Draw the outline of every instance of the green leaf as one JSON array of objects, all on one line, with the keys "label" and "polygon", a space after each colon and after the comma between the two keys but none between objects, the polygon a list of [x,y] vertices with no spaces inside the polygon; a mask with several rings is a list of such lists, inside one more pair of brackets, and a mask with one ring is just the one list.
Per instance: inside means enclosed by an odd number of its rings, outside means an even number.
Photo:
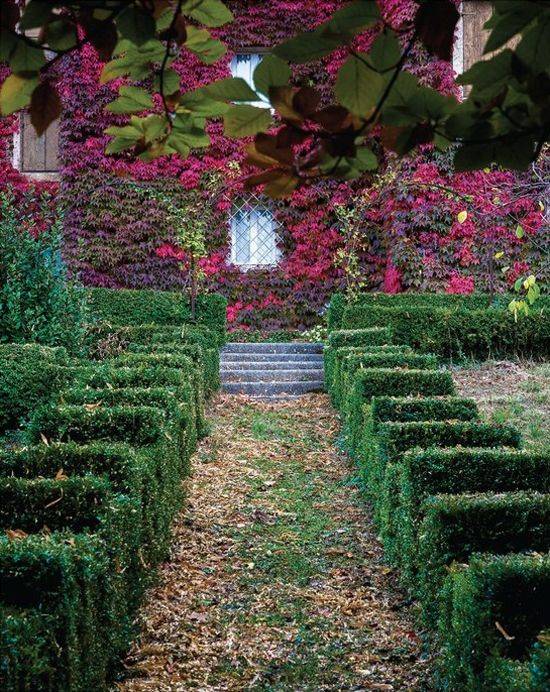
[{"label": "green leaf", "polygon": [[46,63],[46,59],[43,50],[28,44],[24,41],[20,40],[12,52],[10,58],[10,67],[13,72],[19,74],[33,72],[38,72]]},{"label": "green leaf", "polygon": [[226,46],[220,41],[213,39],[208,31],[204,29],[198,29],[191,25],[187,25],[187,37],[185,45],[190,51],[196,54],[203,63],[208,64],[213,64],[226,53]]},{"label": "green leaf", "polygon": [[269,95],[269,88],[283,86],[288,84],[292,75],[291,71],[287,63],[274,55],[266,55],[254,71],[253,79],[256,89],[265,95]]},{"label": "green leaf", "polygon": [[536,142],[531,136],[512,136],[504,142],[494,146],[493,162],[499,164],[505,168],[515,170],[526,170],[534,159],[536,147]]},{"label": "green leaf", "polygon": [[181,137],[178,133],[172,133],[167,140],[166,144],[169,147],[180,155],[184,159],[188,157],[191,149]]},{"label": "green leaf", "polygon": [[394,32],[386,28],[376,39],[366,57],[370,65],[375,69],[381,72],[390,70],[396,66],[401,57],[401,46]]},{"label": "green leaf", "polygon": [[210,142],[210,137],[203,131],[205,130],[196,126],[195,121],[191,118],[186,118],[181,115],[177,115],[174,121],[174,131],[177,132],[179,139],[190,147],[194,147],[199,148],[209,146]]},{"label": "green leaf", "polygon": [[77,33],[75,27],[67,21],[61,20],[57,20],[47,24],[46,39],[48,46],[57,51],[64,51],[69,50],[75,46],[77,42]]},{"label": "green leaf", "polygon": [[219,0],[188,0],[183,5],[182,12],[208,27],[219,27],[232,21],[233,15],[229,9]]},{"label": "green leaf", "polygon": [[481,92],[498,93],[503,86],[507,85],[512,76],[512,62],[513,54],[510,49],[505,49],[489,60],[485,60],[474,63],[471,68],[457,78],[458,83],[463,85],[472,84],[475,91]]},{"label": "green leaf", "polygon": [[119,114],[136,113],[153,108],[153,102],[149,93],[144,89],[132,86],[121,86],[119,92],[120,96],[106,107],[110,112]]},{"label": "green leaf", "polygon": [[39,83],[39,78],[36,76],[26,78],[16,74],[10,74],[3,83],[0,89],[0,112],[4,117],[29,106],[31,98],[33,92]]},{"label": "green leaf", "polygon": [[277,56],[292,63],[296,63],[300,64],[312,61],[317,60],[331,53],[337,48],[344,44],[348,41],[348,37],[340,34],[324,33],[319,30],[301,34],[285,42],[274,48],[273,53]]},{"label": "green leaf", "polygon": [[523,3],[522,6],[518,6],[515,12],[504,15],[494,14],[492,18],[486,23],[484,28],[488,28],[492,29],[490,36],[484,48],[484,54],[494,51],[500,48],[514,36],[524,30],[538,14],[537,8],[533,5],[529,3]]},{"label": "green leaf", "polygon": [[256,107],[249,105],[237,105],[230,109],[224,118],[225,131],[225,135],[235,138],[250,136],[264,131],[268,129],[272,123],[271,113],[269,109]]},{"label": "green leaf", "polygon": [[[172,69],[165,69],[163,77],[163,93],[166,95],[171,95],[176,93],[180,88],[180,75]],[[154,89],[160,93],[161,84],[160,86],[160,76],[156,74],[154,82]]]},{"label": "green leaf", "polygon": [[457,221],[461,224],[463,224],[467,219],[468,215],[467,211],[463,210],[464,211],[459,212],[457,216]]},{"label": "green leaf", "polygon": [[356,156],[356,164],[358,169],[362,171],[372,171],[378,169],[378,160],[376,156],[373,151],[369,148],[364,146],[357,149]]},{"label": "green leaf", "polygon": [[0,61],[5,62],[9,62],[10,56],[17,43],[19,39],[8,31],[8,30],[0,27]]},{"label": "green leaf", "polygon": [[334,13],[333,17],[323,27],[327,27],[331,30],[337,33],[349,32],[353,33],[357,33],[372,25],[380,19],[380,13],[376,0],[362,0],[350,4]]},{"label": "green leaf", "polygon": [[517,225],[515,233],[517,238],[520,239],[524,237],[525,233],[523,228],[521,225]]},{"label": "green leaf", "polygon": [[114,154],[133,148],[135,145],[137,140],[120,137],[115,137],[112,141],[108,143],[105,150],[106,154]]},{"label": "green leaf", "polygon": [[52,6],[45,0],[31,0],[26,6],[22,17],[19,23],[19,30],[24,31],[41,27],[48,23],[48,21],[52,14]]},{"label": "green leaf", "polygon": [[[384,89],[384,80],[382,76],[370,69],[358,57],[350,56],[339,71],[335,87],[335,94],[340,104],[356,115],[366,117],[379,101]],[[365,58],[365,53],[360,55]]]},{"label": "green leaf", "polygon": [[119,14],[116,19],[116,24],[119,31],[122,36],[138,46],[142,45],[155,36],[156,24],[151,13],[145,11],[134,5],[130,5]]},{"label": "green leaf", "polygon": [[195,92],[191,92],[180,96],[180,104],[177,110],[179,112],[187,112],[198,116],[207,117],[215,117],[223,115],[227,112],[230,106],[223,102],[207,97],[206,95]]},{"label": "green leaf", "polygon": [[525,33],[516,50],[516,54],[533,74],[537,75],[548,70],[550,66],[550,12],[541,16],[538,22]]},{"label": "green leaf", "polygon": [[456,151],[454,159],[454,166],[457,171],[462,171],[479,170],[489,165],[493,162],[494,147],[486,144],[472,144],[468,145],[463,145]]},{"label": "green leaf", "polygon": [[222,101],[249,102],[258,100],[258,95],[251,88],[243,78],[226,78],[212,83],[197,91],[211,98]]},{"label": "green leaf", "polygon": [[166,134],[167,124],[166,116],[156,114],[152,114],[140,119],[142,120],[140,125],[144,134],[145,142],[150,143],[165,135]]}]

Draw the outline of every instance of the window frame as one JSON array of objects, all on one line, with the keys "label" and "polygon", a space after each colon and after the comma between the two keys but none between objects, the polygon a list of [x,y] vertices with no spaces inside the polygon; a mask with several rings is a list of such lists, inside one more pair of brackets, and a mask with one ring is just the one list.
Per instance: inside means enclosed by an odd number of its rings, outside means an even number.
[{"label": "window frame", "polygon": [[[253,194],[245,198],[238,198],[232,202],[232,207],[228,221],[229,235],[230,263],[243,271],[267,269],[273,269],[278,266],[283,254],[278,244],[279,236],[278,231],[282,226],[275,216],[272,204],[269,200],[265,200]],[[256,261],[240,262],[237,258],[236,254],[238,246],[234,221],[239,212],[245,210],[250,214],[256,209],[270,213],[270,230],[273,242],[273,261]],[[261,247],[258,231],[253,237],[251,233],[252,225],[249,218],[247,222],[248,236],[248,249],[249,259],[252,260],[253,254],[258,252]]]}]

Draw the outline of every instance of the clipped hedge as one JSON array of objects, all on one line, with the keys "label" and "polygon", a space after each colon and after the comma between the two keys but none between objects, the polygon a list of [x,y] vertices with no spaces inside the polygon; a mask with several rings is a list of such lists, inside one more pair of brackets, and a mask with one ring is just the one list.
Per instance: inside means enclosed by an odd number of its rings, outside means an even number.
[{"label": "clipped hedge", "polygon": [[38,406],[51,400],[63,385],[68,382],[70,376],[68,371],[62,367],[68,360],[65,348],[51,348],[35,345],[8,344],[0,346],[0,433],[18,426],[21,419],[26,417]]},{"label": "clipped hedge", "polygon": [[439,594],[450,565],[454,562],[465,563],[474,552],[488,552],[495,554],[530,551],[547,552],[550,548],[550,494],[530,492],[484,493],[478,494],[438,495],[427,498],[422,507],[423,520],[419,528],[418,555],[418,589],[426,619],[433,627],[439,608]]},{"label": "clipped hedge", "polygon": [[412,422],[388,422],[379,424],[375,438],[369,435],[365,435],[359,459],[364,476],[368,485],[368,490],[373,500],[377,516],[390,553],[395,530],[395,526],[393,521],[395,504],[398,497],[398,476],[401,470],[395,465],[400,464],[402,454],[409,449],[417,447],[428,448],[433,446],[450,447],[455,446],[478,447],[507,447],[516,448],[520,446],[521,437],[518,431],[510,426],[496,426],[475,421],[416,421]]},{"label": "clipped hedge", "polygon": [[188,404],[195,412],[195,422],[198,435],[202,436],[207,433],[207,428],[204,415],[204,402],[201,393],[197,391],[186,375],[179,368],[169,368],[158,365],[154,366],[147,363],[136,363],[130,367],[117,366],[107,361],[101,365],[93,366],[84,366],[73,369],[74,379],[73,388],[86,388],[103,390],[107,388],[120,389],[162,387],[167,391],[174,394],[180,403]]},{"label": "clipped hedge", "polygon": [[542,692],[550,687],[548,644],[548,637],[536,644],[539,635],[550,628],[550,557],[547,553],[542,555],[473,556],[468,566],[455,564],[443,590],[443,606],[438,628],[440,651],[438,658],[438,685],[441,689],[468,692],[487,690],[519,692],[523,690]]},{"label": "clipped hedge", "polygon": [[353,383],[343,403],[343,410],[345,430],[351,451],[356,451],[360,440],[363,436],[365,421],[365,404],[370,404],[372,397],[388,395],[399,396],[421,395],[428,396],[435,396],[452,395],[456,392],[453,380],[449,372],[445,371],[380,368],[365,368],[357,371],[354,377]]},{"label": "clipped hedge", "polygon": [[[333,357],[333,362],[330,366],[331,370],[331,385],[326,387],[332,395],[333,388],[339,385],[340,379],[340,375],[343,362],[349,355],[364,355],[381,353],[382,354],[404,354],[413,352],[409,346],[385,344],[377,346],[353,346],[339,347],[335,349]],[[325,362],[326,360],[326,347],[325,349]]]},{"label": "clipped hedge", "polygon": [[434,353],[447,359],[467,357],[482,359],[515,355],[538,358],[547,357],[550,352],[550,314],[548,310],[533,308],[531,314],[516,321],[509,311],[491,308],[479,309],[450,308],[427,306],[390,307],[357,305],[345,308],[342,327],[370,328],[382,325],[391,329],[394,343],[411,345],[417,351]]},{"label": "clipped hedge", "polygon": [[406,580],[410,581],[415,572],[423,564],[418,559],[418,536],[423,516],[423,502],[430,496],[441,494],[454,494],[538,490],[544,493],[550,493],[550,455],[543,453],[531,453],[510,449],[457,447],[450,448],[410,449],[401,456],[395,484],[390,484],[390,478],[386,478],[387,487],[384,492],[385,514],[399,530],[392,533],[395,543],[393,554],[398,555]]},{"label": "clipped hedge", "polygon": [[429,397],[407,397],[379,396],[373,398],[371,402],[370,415],[373,426],[373,432],[375,432],[379,423],[397,421],[405,422],[437,420],[460,420],[465,421],[477,419],[479,415],[477,404],[473,399],[453,396]]},{"label": "clipped hedge", "polygon": [[[183,293],[142,289],[122,289],[92,288],[86,290],[90,314],[95,321],[108,322],[114,325],[139,325],[153,323],[160,325],[177,325],[192,322],[189,300]],[[225,336],[227,300],[219,294],[197,296],[196,315],[196,324],[206,326],[218,334],[222,340]]]},{"label": "clipped hedge", "polygon": [[391,334],[389,330],[383,327],[378,327],[373,329],[349,330],[344,330],[334,331],[330,333],[324,349],[324,359],[325,381],[327,387],[329,391],[332,385],[334,376],[333,372],[335,359],[338,349],[345,347],[363,347],[380,346],[390,344],[391,340]]},{"label": "clipped hedge", "polygon": [[404,352],[376,352],[378,353],[350,354],[342,359],[340,368],[335,367],[335,375],[332,390],[336,406],[340,407],[345,398],[345,393],[350,389],[356,372],[361,369],[384,368],[392,368],[422,370],[436,370],[439,365],[437,357],[430,354],[420,354]]}]

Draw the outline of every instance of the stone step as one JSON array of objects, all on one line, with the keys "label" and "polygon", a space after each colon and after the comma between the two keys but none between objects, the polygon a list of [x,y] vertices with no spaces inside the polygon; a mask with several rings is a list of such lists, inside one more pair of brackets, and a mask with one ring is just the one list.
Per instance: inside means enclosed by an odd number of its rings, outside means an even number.
[{"label": "stone step", "polygon": [[249,361],[245,360],[235,361],[231,361],[221,360],[221,371],[265,370],[304,370],[314,369],[323,371],[323,364],[322,360],[312,361],[299,361],[295,360],[289,361],[278,361],[273,360],[267,361]]},{"label": "stone step", "polygon": [[323,355],[314,353],[264,353],[228,352],[230,353],[221,352],[221,361],[222,365],[228,364],[269,363],[314,363],[323,363]]},{"label": "stone step", "polygon": [[222,355],[229,353],[268,353],[286,354],[307,353],[320,354],[323,350],[323,343],[298,342],[278,343],[252,343],[234,342],[226,344],[222,351]]},{"label": "stone step", "polygon": [[234,394],[245,394],[251,396],[256,396],[264,398],[285,395],[298,395],[310,392],[316,392],[323,391],[324,384],[322,380],[316,381],[288,382],[230,382],[222,384],[222,391]]},{"label": "stone step", "polygon": [[222,382],[273,382],[273,383],[284,382],[323,381],[324,377],[323,370],[317,369],[294,369],[290,370],[272,369],[263,369],[255,370],[251,369],[243,370],[229,370],[221,369],[221,378]]}]

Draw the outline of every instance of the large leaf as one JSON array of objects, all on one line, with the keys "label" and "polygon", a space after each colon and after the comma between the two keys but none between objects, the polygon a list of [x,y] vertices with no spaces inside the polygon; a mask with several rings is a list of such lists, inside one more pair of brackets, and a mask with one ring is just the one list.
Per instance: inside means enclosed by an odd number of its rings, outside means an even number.
[{"label": "large leaf", "polygon": [[26,4],[24,12],[19,25],[19,30],[24,31],[41,27],[48,23],[48,21],[52,15],[52,8],[50,3],[45,0],[32,0]]},{"label": "large leaf", "polygon": [[246,102],[254,101],[258,100],[258,95],[251,88],[243,78],[226,78],[212,83],[205,87],[199,90],[199,92],[213,99],[223,101]]},{"label": "large leaf", "polygon": [[121,86],[119,92],[119,97],[114,101],[107,105],[107,110],[113,113],[121,114],[138,113],[145,110],[149,110],[153,108],[153,102],[149,93],[144,89],[133,86]]},{"label": "large leaf", "polygon": [[550,69],[550,11],[544,15],[540,17],[539,21],[524,34],[522,39],[516,50],[517,55],[535,76]]},{"label": "large leaf", "polygon": [[224,118],[225,134],[234,138],[239,138],[254,135],[269,128],[272,122],[271,114],[269,109],[256,107],[249,105],[236,105],[228,111]]},{"label": "large leaf", "polygon": [[196,54],[203,63],[208,64],[213,64],[226,53],[226,47],[222,42],[212,38],[209,32],[204,29],[199,29],[191,25],[187,25],[187,38],[184,45],[192,52]]},{"label": "large leaf", "polygon": [[[339,71],[335,87],[335,93],[340,104],[355,114],[366,118],[377,104],[383,92],[385,82],[381,75],[366,66],[360,58],[355,56],[350,56]],[[360,56],[366,58],[365,53]]]},{"label": "large leaf", "polygon": [[341,34],[334,34],[330,32],[313,31],[299,35],[285,42],[274,48],[273,53],[279,57],[290,62],[299,64],[317,60],[331,53],[337,48],[346,43],[347,38]]},{"label": "large leaf", "polygon": [[43,50],[31,45],[20,39],[17,44],[12,50],[10,57],[10,68],[14,73],[23,74],[33,72],[38,72],[46,63],[46,59]]},{"label": "large leaf", "polygon": [[540,8],[529,2],[520,2],[513,11],[502,14],[499,13],[499,4],[495,6],[496,11],[488,22],[484,26],[485,29],[491,29],[491,33],[484,49],[485,54],[496,50],[500,48],[509,41],[512,37],[521,32],[527,27],[540,12]]},{"label": "large leaf", "polygon": [[116,19],[117,28],[122,36],[138,46],[143,44],[155,36],[156,24],[152,15],[136,6],[130,5],[119,14]]},{"label": "large leaf", "polygon": [[233,17],[232,13],[224,4],[221,0],[187,0],[182,7],[183,13],[191,17],[197,21],[209,27],[218,27],[232,21]]},{"label": "large leaf", "polygon": [[35,129],[38,136],[40,136],[46,131],[50,124],[60,116],[62,109],[62,103],[56,88],[49,81],[45,80],[36,87],[32,94],[30,108],[30,112],[31,122]]},{"label": "large leaf", "polygon": [[415,29],[418,36],[429,52],[446,61],[451,61],[454,41],[454,33],[460,15],[453,0],[423,0],[415,16]]},{"label": "large leaf", "polygon": [[473,85],[474,89],[479,92],[495,93],[508,83],[512,76],[512,62],[513,54],[510,49],[505,49],[489,60],[480,61],[476,63],[468,70],[457,78],[457,82],[464,85],[469,84]]},{"label": "large leaf", "polygon": [[254,71],[253,79],[257,90],[268,96],[270,87],[277,87],[287,85],[291,79],[292,73],[287,63],[274,55],[266,55]]},{"label": "large leaf", "polygon": [[337,33],[345,33],[343,32],[357,33],[372,25],[380,19],[380,12],[376,0],[359,0],[350,4],[334,13],[333,17],[324,26]]},{"label": "large leaf", "polygon": [[6,116],[28,106],[31,101],[31,96],[39,81],[38,76],[29,77],[25,77],[15,74],[11,74],[4,81],[0,90],[0,114]]},{"label": "large leaf", "polygon": [[229,105],[223,102],[210,98],[206,95],[195,92],[191,92],[181,96],[177,110],[179,112],[186,112],[203,117],[216,117],[224,114],[229,110]]}]

